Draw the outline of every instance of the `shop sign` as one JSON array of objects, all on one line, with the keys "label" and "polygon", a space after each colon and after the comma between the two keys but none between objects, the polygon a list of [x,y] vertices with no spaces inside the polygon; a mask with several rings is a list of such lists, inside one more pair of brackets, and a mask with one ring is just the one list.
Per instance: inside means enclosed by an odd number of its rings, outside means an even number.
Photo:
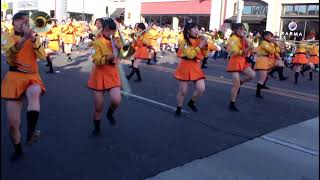
[{"label": "shop sign", "polygon": [[289,31],[282,32],[282,36],[297,36],[295,37],[299,36],[303,36],[303,33],[301,32],[295,31],[298,27],[297,23],[293,21],[288,24],[288,29],[291,31],[287,32]]}]

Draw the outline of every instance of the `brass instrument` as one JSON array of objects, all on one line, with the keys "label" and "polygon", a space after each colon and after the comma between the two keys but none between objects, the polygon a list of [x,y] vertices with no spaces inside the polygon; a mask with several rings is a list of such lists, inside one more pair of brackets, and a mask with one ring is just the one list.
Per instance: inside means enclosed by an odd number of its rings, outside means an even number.
[{"label": "brass instrument", "polygon": [[150,26],[149,27],[139,32],[134,33],[131,35],[135,38],[132,39],[137,39],[139,37],[145,32],[149,31],[149,30],[153,28]]},{"label": "brass instrument", "polygon": [[50,16],[46,13],[41,11],[37,11],[31,14],[29,24],[30,22],[30,28],[34,31],[38,33],[45,32],[49,31],[51,27],[52,20]]}]

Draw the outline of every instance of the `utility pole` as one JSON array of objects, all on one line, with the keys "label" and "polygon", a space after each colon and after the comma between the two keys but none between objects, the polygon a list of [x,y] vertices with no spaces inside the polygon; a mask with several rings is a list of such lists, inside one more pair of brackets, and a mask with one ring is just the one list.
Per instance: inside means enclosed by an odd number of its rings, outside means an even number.
[{"label": "utility pole", "polygon": [[237,18],[236,23],[241,23],[241,20],[242,12],[244,4],[243,0],[238,0],[237,3]]},{"label": "utility pole", "polygon": [[83,4],[82,13],[82,21],[84,21],[84,0],[83,0]]}]

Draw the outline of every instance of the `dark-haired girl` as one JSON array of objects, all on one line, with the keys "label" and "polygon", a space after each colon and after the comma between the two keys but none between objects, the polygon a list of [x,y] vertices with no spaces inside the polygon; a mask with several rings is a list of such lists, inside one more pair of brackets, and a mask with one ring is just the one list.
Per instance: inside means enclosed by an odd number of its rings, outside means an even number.
[{"label": "dark-haired girl", "polygon": [[197,112],[198,110],[195,103],[200,96],[204,93],[205,89],[205,75],[201,68],[201,62],[204,57],[205,50],[207,50],[207,41],[206,37],[202,36],[201,38],[198,36],[199,32],[198,26],[193,23],[187,23],[184,28],[183,35],[184,39],[180,41],[179,48],[177,55],[180,59],[179,63],[173,76],[179,81],[179,87],[177,95],[177,108],[175,113],[176,117],[181,115],[181,110],[185,97],[187,93],[188,87],[189,82],[194,82],[196,89],[193,93],[192,98],[189,100],[188,105],[192,111]]},{"label": "dark-haired girl", "polygon": [[[227,49],[229,53],[230,58],[227,67],[227,72],[230,72],[232,75],[232,79],[233,85],[231,90],[229,108],[232,111],[238,111],[238,109],[235,105],[235,102],[237,95],[240,91],[240,87],[242,84],[251,80],[255,77],[255,71],[251,68],[250,64],[246,61],[245,56],[246,58],[252,49],[249,45],[248,41],[246,40],[245,33],[245,29],[243,24],[239,23],[238,23],[234,25],[233,32],[228,40],[227,45]],[[246,76],[241,81],[240,79],[240,73],[242,73]]]},{"label": "dark-haired girl", "polygon": [[133,46],[137,48],[136,49],[134,56],[134,60],[133,67],[131,71],[127,76],[127,79],[130,80],[135,73],[137,75],[137,79],[134,81],[138,82],[142,81],[141,74],[140,75],[139,65],[141,62],[141,61],[150,59],[153,52],[152,53],[151,51],[151,47],[149,43],[149,37],[147,33],[141,31],[144,31],[146,28],[144,23],[139,23],[136,25],[137,33],[142,32],[142,33],[134,42]]},{"label": "dark-haired girl", "polygon": [[[116,30],[116,26],[115,22],[111,19],[106,19],[103,23],[102,29],[103,35],[97,39],[93,42],[92,51],[92,57],[94,65],[88,81],[88,87],[93,90],[94,106],[94,112],[93,117],[94,127],[93,134],[100,134],[100,128],[101,116],[103,111],[104,105],[104,96],[106,91],[108,91],[110,98],[111,102],[107,112],[107,117],[111,125],[115,126],[116,122],[113,116],[114,111],[119,107],[121,100],[121,96],[120,89],[121,85],[120,76],[117,66],[119,62],[119,58],[114,56],[110,36],[114,37]],[[120,40],[118,38],[115,42],[116,48],[121,48]]]}]

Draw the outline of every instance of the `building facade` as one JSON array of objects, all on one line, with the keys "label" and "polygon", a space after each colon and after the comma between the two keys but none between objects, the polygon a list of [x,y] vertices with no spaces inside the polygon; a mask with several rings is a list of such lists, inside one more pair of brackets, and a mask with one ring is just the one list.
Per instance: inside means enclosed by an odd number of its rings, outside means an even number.
[{"label": "building facade", "polygon": [[58,19],[59,21],[64,20],[69,17],[79,20],[90,21],[95,19],[99,17],[106,17],[106,7],[109,6],[110,1],[90,0],[33,0],[7,0],[8,4],[10,4],[12,9],[7,9],[7,14],[9,10],[13,14],[14,14],[20,11],[27,11],[31,13],[35,11],[42,11],[48,13],[52,17]]}]

